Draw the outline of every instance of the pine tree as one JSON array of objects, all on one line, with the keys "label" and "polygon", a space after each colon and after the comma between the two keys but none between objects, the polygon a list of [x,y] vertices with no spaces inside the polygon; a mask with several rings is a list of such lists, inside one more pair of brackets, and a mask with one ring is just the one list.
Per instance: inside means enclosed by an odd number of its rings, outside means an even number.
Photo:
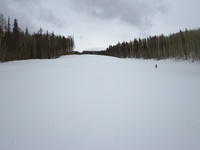
[{"label": "pine tree", "polygon": [[0,15],[0,56],[2,63],[3,61],[4,50],[3,45],[3,39],[4,31],[3,30],[5,22],[4,16],[1,14]]},{"label": "pine tree", "polygon": [[5,25],[6,32],[5,35],[6,45],[9,51],[11,50],[12,37],[11,33],[11,29],[10,25],[11,27],[10,22],[10,18],[8,18],[8,22],[6,27]]},{"label": "pine tree", "polygon": [[5,30],[4,44],[5,44],[4,50],[4,54],[2,55],[4,55],[4,59],[7,60],[13,60],[13,55],[10,51],[12,50],[12,38],[10,26],[10,18],[8,18],[8,20],[7,25],[5,22],[5,28],[4,26]]},{"label": "pine tree", "polygon": [[15,51],[15,54],[18,54],[18,59],[20,59],[22,51],[20,49],[20,30],[18,26],[18,22],[17,19],[14,19],[13,30],[12,37],[13,43],[12,41],[13,45],[13,51]]}]

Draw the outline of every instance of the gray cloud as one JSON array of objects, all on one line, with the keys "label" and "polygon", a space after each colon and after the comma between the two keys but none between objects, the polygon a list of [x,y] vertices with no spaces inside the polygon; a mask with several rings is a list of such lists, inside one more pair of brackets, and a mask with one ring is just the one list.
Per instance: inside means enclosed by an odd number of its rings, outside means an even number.
[{"label": "gray cloud", "polygon": [[81,13],[83,12],[90,16],[94,18],[100,19],[111,20],[116,20],[124,22],[132,26],[139,27],[144,26],[148,26],[152,25],[150,18],[154,16],[154,14],[167,11],[167,4],[166,4],[161,0],[140,1],[138,0],[114,0],[116,1],[110,0],[112,1],[104,0],[71,0],[71,5],[72,3],[73,8],[77,10],[77,12]]},{"label": "gray cloud", "polygon": [[1,0],[0,3],[0,13],[6,16],[7,16],[13,13],[12,10],[9,9],[7,1],[3,0]]},{"label": "gray cloud", "polygon": [[4,16],[6,18],[10,17],[11,21],[11,23],[16,18],[18,19],[19,27],[22,29],[20,30],[25,30],[26,26],[27,27],[32,30],[29,31],[33,32],[35,30],[35,26],[30,18],[33,18],[34,15],[33,10],[34,10],[33,8],[34,6],[38,6],[40,4],[40,0],[36,0],[33,4],[33,1],[25,0],[1,0],[0,3],[0,14],[1,12]]},{"label": "gray cloud", "polygon": [[36,5],[41,4],[41,0],[10,0],[10,2],[19,3],[23,4],[27,4],[30,5],[31,4],[32,5]]},{"label": "gray cloud", "polygon": [[17,18],[19,22],[19,25],[24,31],[27,25],[31,32],[38,30],[39,28],[40,27],[45,28],[43,29],[48,30],[44,25],[46,24],[54,26],[57,28],[61,28],[64,23],[64,21],[56,16],[52,10],[50,10],[44,6],[42,4],[41,0],[1,0],[0,3],[0,8],[1,12],[6,18],[9,17],[12,19]]},{"label": "gray cloud", "polygon": [[39,14],[39,20],[43,21],[47,23],[49,23],[56,26],[56,27],[61,28],[62,28],[62,27],[64,23],[65,22],[61,19],[57,18],[53,12],[53,11],[46,9],[42,8],[44,9],[40,9]]}]

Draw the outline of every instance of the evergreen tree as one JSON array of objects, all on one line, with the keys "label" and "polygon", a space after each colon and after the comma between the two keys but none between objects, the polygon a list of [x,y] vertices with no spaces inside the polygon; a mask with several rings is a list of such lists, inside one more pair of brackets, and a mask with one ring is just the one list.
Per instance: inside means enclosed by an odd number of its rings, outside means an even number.
[{"label": "evergreen tree", "polygon": [[12,48],[14,52],[15,50],[16,55],[18,52],[18,59],[20,59],[22,51],[21,49],[20,51],[20,30],[18,26],[18,22],[17,19],[14,19],[13,30],[12,35],[12,39],[13,47]]},{"label": "evergreen tree", "polygon": [[10,22],[10,18],[8,18],[7,26],[5,26],[5,31],[6,29],[5,35],[5,39],[7,48],[10,52],[11,48],[12,42],[11,27]]},{"label": "evergreen tree", "polygon": [[47,30],[46,34],[43,34],[43,31],[41,27],[38,32],[33,34],[29,34],[28,28],[26,28],[25,32],[21,31],[18,25],[18,23],[17,19],[14,19],[12,32],[11,30],[10,19],[9,17],[7,23],[3,16],[3,15],[0,14],[0,58],[2,62],[7,61],[19,59],[33,59],[38,58],[42,59],[47,58],[53,58],[60,57],[58,56],[69,54],[67,53],[72,52],[75,46],[73,36],[68,36],[67,38],[64,36],[57,35],[57,37],[52,31],[51,35]]},{"label": "evergreen tree", "polygon": [[5,19],[3,15],[4,14],[0,14],[0,58],[3,63],[3,57],[4,59],[3,55],[4,57],[4,45],[3,47],[4,43],[3,43],[4,29]]}]

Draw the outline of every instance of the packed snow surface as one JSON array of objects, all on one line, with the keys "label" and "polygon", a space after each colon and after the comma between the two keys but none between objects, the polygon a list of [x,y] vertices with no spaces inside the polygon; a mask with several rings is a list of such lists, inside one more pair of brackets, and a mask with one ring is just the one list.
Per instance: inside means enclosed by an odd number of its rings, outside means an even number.
[{"label": "packed snow surface", "polygon": [[[67,56],[52,60],[33,60],[6,62],[0,64],[0,150],[200,150],[200,64],[182,61],[178,62],[170,60],[164,60],[160,61],[152,60],[130,59],[123,59],[101,56],[83,55],[85,56]],[[155,67],[156,63],[158,66],[157,70]]]}]

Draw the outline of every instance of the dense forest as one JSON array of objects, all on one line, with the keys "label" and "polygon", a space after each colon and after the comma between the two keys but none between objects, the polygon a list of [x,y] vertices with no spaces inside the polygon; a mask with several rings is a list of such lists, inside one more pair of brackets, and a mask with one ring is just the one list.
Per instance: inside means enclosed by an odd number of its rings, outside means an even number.
[{"label": "dense forest", "polygon": [[189,30],[185,29],[185,31],[180,31],[176,33],[172,34],[168,36],[163,35],[157,36],[151,36],[147,38],[141,39],[135,39],[132,41],[128,42],[124,42],[120,43],[119,41],[116,45],[110,45],[106,50],[98,51],[83,51],[82,53],[76,52],[74,53],[77,54],[87,54],[104,55],[117,57],[122,58],[133,58],[154,59],[158,59],[156,60],[165,59],[174,59],[178,60],[180,59],[185,60],[200,61],[200,29],[195,29]]},{"label": "dense forest", "polygon": [[17,19],[14,19],[12,30],[11,29],[10,17],[6,20],[2,14],[0,16],[0,60],[1,62],[13,60],[32,59],[47,59],[56,58],[63,55],[72,54],[87,54],[104,55],[117,57],[122,58],[132,58],[155,59],[180,59],[196,61],[200,61],[200,29],[196,29],[181,31],[167,36],[163,35],[157,36],[151,36],[147,38],[141,39],[135,39],[129,42],[119,42],[115,45],[110,45],[106,50],[98,51],[83,51],[82,53],[74,51],[75,44],[73,36],[63,37],[65,36],[56,35],[47,31],[46,30],[45,34],[41,28],[36,33],[30,34],[27,27],[25,30],[25,32],[19,28]]},{"label": "dense forest", "polygon": [[161,36],[154,36],[142,39],[134,39],[133,41],[127,42],[118,43],[118,44],[111,46],[108,47],[104,53],[109,56],[113,56],[123,58],[134,58],[155,59],[169,59],[171,58],[176,59],[180,59],[198,61],[200,60],[200,29],[196,29],[190,30],[185,29],[185,31],[181,31],[174,34],[170,34],[169,36],[159,35]]},{"label": "dense forest", "polygon": [[10,17],[6,20],[2,14],[0,14],[0,60],[1,62],[13,60],[32,59],[47,59],[56,58],[62,55],[65,55],[72,52],[73,50],[75,45],[73,36],[63,37],[65,36],[56,35],[52,32],[51,34],[47,31],[44,33],[41,27],[36,33],[30,34],[28,30],[28,26],[25,30],[25,32],[19,28],[17,19],[14,19],[13,25],[11,28]]}]

